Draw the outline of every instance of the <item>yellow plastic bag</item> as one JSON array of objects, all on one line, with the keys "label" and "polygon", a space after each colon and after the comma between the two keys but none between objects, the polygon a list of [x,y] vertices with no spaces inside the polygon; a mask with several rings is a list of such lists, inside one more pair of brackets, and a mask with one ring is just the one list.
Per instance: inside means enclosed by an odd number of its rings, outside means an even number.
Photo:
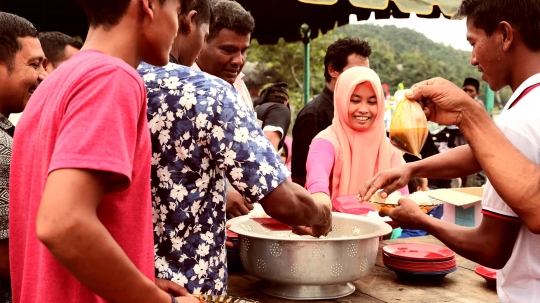
[{"label": "yellow plastic bag", "polygon": [[427,120],[422,108],[419,103],[409,100],[405,98],[400,102],[397,105],[392,117],[390,127],[390,140],[392,145],[405,152],[421,158],[420,152],[428,136]]}]

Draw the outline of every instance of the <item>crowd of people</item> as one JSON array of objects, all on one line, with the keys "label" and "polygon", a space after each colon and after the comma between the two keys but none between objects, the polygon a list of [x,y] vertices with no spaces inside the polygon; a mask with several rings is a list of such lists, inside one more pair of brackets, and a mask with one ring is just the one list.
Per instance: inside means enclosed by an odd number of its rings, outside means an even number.
[{"label": "crowd of people", "polygon": [[[299,112],[292,129],[293,140],[287,136],[291,122],[287,83],[272,83],[263,89],[255,101],[241,78],[256,20],[239,4],[229,0],[78,0],[88,19],[90,27],[84,43],[59,32],[40,32],[25,18],[0,11],[0,227],[0,301],[11,302],[200,302],[189,294],[226,294],[228,284],[226,219],[247,214],[256,202],[272,217],[295,228],[295,232],[319,237],[331,231],[335,197],[359,194],[365,202],[380,188],[383,196],[397,190],[404,194],[427,189],[427,179],[458,178],[484,170],[489,179],[483,198],[483,221],[475,228],[457,226],[423,214],[413,201],[401,199],[397,208],[383,212],[404,228],[426,231],[466,258],[499,270],[497,289],[501,302],[531,302],[540,296],[540,284],[538,183],[540,179],[540,123],[535,118],[540,82],[540,5],[532,0],[464,0],[456,16],[467,17],[467,38],[472,46],[471,64],[483,72],[483,79],[496,91],[509,84],[514,92],[496,126],[477,98],[480,82],[467,78],[461,89],[441,77],[417,83],[406,96],[421,103],[429,120],[445,125],[455,125],[467,143],[440,154],[431,153],[421,161],[409,161],[388,141],[384,122],[385,100],[379,76],[369,68],[370,45],[355,37],[345,37],[328,46],[325,59],[325,90]],[[15,128],[8,117],[24,111]]]}]

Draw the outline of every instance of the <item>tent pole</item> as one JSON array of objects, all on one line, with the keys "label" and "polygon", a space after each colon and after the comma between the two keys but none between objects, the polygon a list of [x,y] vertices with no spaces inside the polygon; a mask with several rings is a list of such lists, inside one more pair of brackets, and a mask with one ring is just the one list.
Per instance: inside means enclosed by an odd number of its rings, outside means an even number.
[{"label": "tent pole", "polygon": [[487,89],[486,90],[486,98],[485,103],[486,109],[489,115],[492,116],[493,116],[494,95],[494,92],[490,89],[489,85],[486,85]]},{"label": "tent pole", "polygon": [[310,27],[306,24],[302,24],[301,29],[303,38],[302,39],[304,46],[304,99],[304,106],[308,103],[310,99]]}]

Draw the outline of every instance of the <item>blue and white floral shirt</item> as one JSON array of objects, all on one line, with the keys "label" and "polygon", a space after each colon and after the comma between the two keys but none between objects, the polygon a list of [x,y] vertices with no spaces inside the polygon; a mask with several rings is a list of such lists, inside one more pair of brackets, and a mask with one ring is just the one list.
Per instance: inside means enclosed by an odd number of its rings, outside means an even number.
[{"label": "blue and white floral shirt", "polygon": [[147,87],[149,125],[152,139],[152,175],[153,211],[156,277],[171,280],[184,287],[191,293],[226,295],[227,273],[225,239],[225,175],[249,203],[259,201],[285,180],[288,175],[287,170],[258,125],[253,113],[238,98],[231,85],[216,77],[179,65],[171,63],[164,67],[156,67],[143,63],[137,68]]}]

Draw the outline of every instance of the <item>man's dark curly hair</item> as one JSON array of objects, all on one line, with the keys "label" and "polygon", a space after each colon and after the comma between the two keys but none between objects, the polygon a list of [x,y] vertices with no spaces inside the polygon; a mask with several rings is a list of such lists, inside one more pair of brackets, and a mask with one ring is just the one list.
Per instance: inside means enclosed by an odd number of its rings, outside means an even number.
[{"label": "man's dark curly hair", "polygon": [[461,19],[466,17],[473,22],[474,27],[484,30],[487,36],[491,36],[502,21],[506,21],[515,29],[519,32],[526,46],[533,51],[540,51],[540,1],[536,0],[463,0],[457,14],[452,18],[457,19]]},{"label": "man's dark curly hair", "polygon": [[325,67],[325,71],[324,73],[326,82],[331,82],[331,77],[328,71],[329,66],[332,65],[337,72],[342,72],[345,67],[348,63],[348,57],[352,54],[356,54],[363,57],[368,58],[371,54],[371,48],[367,41],[362,41],[357,38],[346,37],[336,41],[328,47],[326,53],[324,61]]},{"label": "man's dark curly hair", "polygon": [[56,68],[59,62],[64,61],[66,48],[69,45],[76,48],[80,50],[83,45],[81,42],[74,38],[60,32],[53,31],[51,32],[40,32],[38,36],[44,53],[47,58],[51,63],[54,68]]},{"label": "man's dark curly hair", "polygon": [[19,43],[18,38],[31,37],[37,38],[38,32],[36,28],[28,20],[13,14],[2,12],[0,12],[0,61],[6,64],[9,75],[14,70],[14,60],[16,53],[22,49],[22,45]]},{"label": "man's dark curly hair", "polygon": [[253,33],[255,27],[255,23],[254,19],[249,12],[248,12],[237,2],[229,0],[212,0],[212,13],[207,41],[211,41],[223,29],[228,29],[240,35],[249,35]]}]

